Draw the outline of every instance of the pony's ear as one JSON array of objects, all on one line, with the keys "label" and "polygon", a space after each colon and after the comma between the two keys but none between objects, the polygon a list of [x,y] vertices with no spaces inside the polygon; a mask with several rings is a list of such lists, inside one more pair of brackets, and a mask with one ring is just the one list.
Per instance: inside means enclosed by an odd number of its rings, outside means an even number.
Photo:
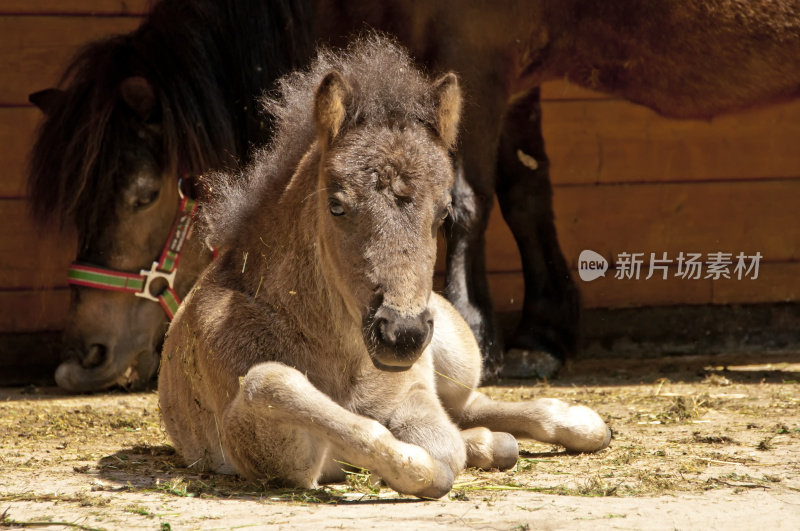
[{"label": "pony's ear", "polygon": [[63,102],[65,95],[64,91],[54,88],[50,88],[29,94],[28,98],[29,102],[33,104],[45,113],[45,115],[51,115]]},{"label": "pony's ear", "polygon": [[351,87],[341,74],[335,70],[328,73],[321,82],[316,91],[314,105],[314,115],[318,137],[324,142],[329,143],[339,134],[342,125],[346,116],[347,105],[351,95]]},{"label": "pony's ear", "polygon": [[457,76],[453,73],[447,73],[433,83],[434,95],[436,102],[436,122],[435,127],[448,149],[453,149],[457,138],[462,102],[461,91],[458,82]]},{"label": "pony's ear", "polygon": [[148,80],[141,76],[132,76],[123,80],[120,85],[120,92],[122,99],[142,120],[146,120],[151,114],[155,106],[155,94],[152,86]]}]

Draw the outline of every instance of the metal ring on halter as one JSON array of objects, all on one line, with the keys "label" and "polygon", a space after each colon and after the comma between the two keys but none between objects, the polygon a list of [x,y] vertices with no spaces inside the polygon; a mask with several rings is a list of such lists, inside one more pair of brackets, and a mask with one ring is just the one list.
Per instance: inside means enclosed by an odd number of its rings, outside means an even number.
[{"label": "metal ring on halter", "polygon": [[[137,296],[159,303],[171,321],[180,303],[180,298],[173,287],[182,249],[190,231],[193,217],[198,207],[197,202],[185,196],[181,189],[182,179],[179,179],[178,189],[180,198],[178,211],[171,230],[158,261],[153,262],[149,270],[142,269],[139,274],[123,272],[101,267],[75,263],[68,268],[68,280],[70,284],[99,289],[130,292]],[[152,281],[158,278],[164,279],[168,285],[157,295],[153,295],[150,290]]]}]

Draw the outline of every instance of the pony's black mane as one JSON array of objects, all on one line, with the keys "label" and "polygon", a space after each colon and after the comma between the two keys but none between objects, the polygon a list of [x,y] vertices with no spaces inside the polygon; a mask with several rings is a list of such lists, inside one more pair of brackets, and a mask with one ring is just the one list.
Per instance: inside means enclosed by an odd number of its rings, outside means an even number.
[{"label": "pony's black mane", "polygon": [[102,224],[113,216],[114,195],[122,184],[121,160],[126,142],[131,140],[130,111],[120,100],[120,82],[131,75],[145,76],[155,89],[157,104],[156,115],[150,119],[157,124],[161,142],[156,155],[165,171],[180,171],[194,176],[213,169],[230,169],[247,156],[249,144],[266,142],[271,126],[259,114],[257,99],[280,76],[308,60],[311,47],[310,30],[301,26],[311,23],[309,0],[162,0],[136,32],[91,43],[76,56],[62,78],[63,100],[41,125],[31,154],[29,188],[35,216],[42,222],[74,223],[83,242],[90,241]]},{"label": "pony's black mane", "polygon": [[436,107],[430,81],[413,62],[407,51],[388,37],[373,33],[354,41],[343,51],[321,49],[308,69],[291,73],[279,80],[277,92],[263,101],[264,108],[273,117],[275,130],[271,144],[257,152],[248,168],[236,177],[221,172],[212,176],[212,199],[204,212],[210,242],[216,246],[223,247],[230,243],[253,211],[260,208],[266,194],[274,198],[285,188],[301,160],[316,139],[313,115],[315,91],[328,72],[337,70],[354,90],[348,105],[343,129],[366,123],[382,126],[412,122],[420,122],[433,127],[436,122]]}]

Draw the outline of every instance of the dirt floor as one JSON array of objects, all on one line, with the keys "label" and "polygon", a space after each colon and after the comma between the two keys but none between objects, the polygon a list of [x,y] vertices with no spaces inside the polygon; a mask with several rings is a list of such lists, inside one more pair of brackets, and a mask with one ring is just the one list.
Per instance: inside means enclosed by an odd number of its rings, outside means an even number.
[{"label": "dirt floor", "polygon": [[506,382],[483,390],[497,399],[522,400],[540,396],[556,397],[593,406],[609,423],[615,434],[609,449],[591,455],[569,455],[559,448],[531,442],[521,442],[522,455],[516,468],[508,472],[466,470],[446,499],[424,502],[370,486],[364,475],[352,474],[347,482],[312,491],[286,490],[218,475],[198,473],[184,466],[169,444],[160,422],[155,392],[129,394],[118,392],[92,396],[63,396],[54,388],[9,388],[0,391],[0,527],[46,527],[52,529],[174,529],[293,528],[518,529],[759,529],[800,529],[800,353],[770,364],[748,365],[741,362],[715,366],[696,358],[618,363],[576,363],[554,383]]}]

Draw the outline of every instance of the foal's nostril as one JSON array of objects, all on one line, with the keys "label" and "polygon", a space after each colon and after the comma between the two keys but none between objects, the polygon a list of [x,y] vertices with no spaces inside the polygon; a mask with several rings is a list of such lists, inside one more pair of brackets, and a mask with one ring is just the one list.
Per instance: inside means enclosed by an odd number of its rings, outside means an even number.
[{"label": "foal's nostril", "polygon": [[400,318],[392,319],[378,318],[377,323],[378,339],[385,345],[390,347],[415,350],[424,345],[428,340],[433,324],[433,319],[427,316],[422,316],[422,319],[417,318],[405,319]]},{"label": "foal's nostril", "polygon": [[391,345],[395,344],[397,340],[397,326],[386,319],[379,319],[377,325],[380,339],[383,343]]},{"label": "foal's nostril", "polygon": [[83,368],[90,369],[99,366],[106,360],[107,354],[107,348],[101,344],[91,344],[87,350],[80,353],[80,361]]}]

